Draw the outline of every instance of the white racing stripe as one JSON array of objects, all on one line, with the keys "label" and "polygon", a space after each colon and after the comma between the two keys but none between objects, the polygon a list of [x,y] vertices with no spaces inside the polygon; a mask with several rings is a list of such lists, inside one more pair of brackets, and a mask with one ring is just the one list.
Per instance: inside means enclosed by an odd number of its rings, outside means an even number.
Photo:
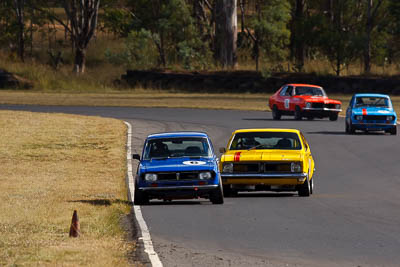
[{"label": "white racing stripe", "polygon": [[[144,247],[144,251],[147,253],[153,267],[162,267],[163,265],[160,260],[157,253],[155,251],[152,242],[149,230],[145,221],[142,215],[142,212],[140,206],[134,205],[133,208],[135,217],[138,223],[139,227],[141,231],[141,237],[138,238],[143,241]],[[133,175],[133,170],[131,161],[132,157],[132,150],[131,146],[132,130],[131,124],[127,122],[124,123],[128,126],[127,143],[127,168],[128,176],[127,174],[128,195],[129,201],[133,203],[134,199],[134,187],[135,185]]]}]

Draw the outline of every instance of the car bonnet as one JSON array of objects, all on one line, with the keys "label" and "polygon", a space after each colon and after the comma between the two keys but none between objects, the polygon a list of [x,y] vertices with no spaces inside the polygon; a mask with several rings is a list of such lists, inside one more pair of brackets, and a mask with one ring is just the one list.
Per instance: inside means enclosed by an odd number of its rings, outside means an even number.
[{"label": "car bonnet", "polygon": [[211,158],[201,157],[180,157],[178,158],[165,158],[146,160],[141,162],[142,170],[147,172],[174,171],[193,171],[210,170],[214,169],[214,162]]},{"label": "car bonnet", "polygon": [[240,150],[236,151],[232,150],[223,155],[223,161],[227,162],[234,161],[302,161],[302,150],[279,150],[273,149],[275,150]]}]

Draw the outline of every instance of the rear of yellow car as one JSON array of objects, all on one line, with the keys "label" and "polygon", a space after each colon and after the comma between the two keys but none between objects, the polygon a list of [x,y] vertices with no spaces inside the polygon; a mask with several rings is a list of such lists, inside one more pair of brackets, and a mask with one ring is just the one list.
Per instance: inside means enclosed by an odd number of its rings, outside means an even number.
[{"label": "rear of yellow car", "polygon": [[297,191],[300,196],[309,196],[313,191],[313,182],[312,178],[314,170],[314,163],[309,146],[300,131],[289,129],[244,129],[235,131],[232,135],[225,150],[225,153],[221,156],[220,167],[222,180],[224,187],[224,193],[228,196],[234,195],[239,191]]}]

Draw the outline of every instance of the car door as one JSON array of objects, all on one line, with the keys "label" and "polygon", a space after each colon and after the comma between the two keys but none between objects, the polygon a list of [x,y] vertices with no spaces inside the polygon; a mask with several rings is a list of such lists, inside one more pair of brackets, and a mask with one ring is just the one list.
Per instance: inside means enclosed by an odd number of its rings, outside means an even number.
[{"label": "car door", "polygon": [[291,98],[293,91],[293,86],[286,86],[281,92],[279,96],[279,101],[278,106],[279,110],[286,110],[286,111],[290,110],[290,104]]},{"label": "car door", "polygon": [[[284,109],[283,108],[283,97],[287,89],[287,86],[283,86],[282,89],[280,89],[279,93],[276,94],[274,98],[274,102],[271,104],[273,105],[275,104],[278,108],[280,110]],[[272,109],[272,106],[271,107]]]}]

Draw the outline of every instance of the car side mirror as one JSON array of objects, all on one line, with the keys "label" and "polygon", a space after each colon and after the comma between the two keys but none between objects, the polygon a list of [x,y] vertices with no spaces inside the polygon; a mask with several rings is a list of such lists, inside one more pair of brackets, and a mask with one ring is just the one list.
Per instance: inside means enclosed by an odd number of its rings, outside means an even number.
[{"label": "car side mirror", "polygon": [[219,148],[219,150],[220,153],[225,153],[226,151],[227,150],[223,147]]},{"label": "car side mirror", "polygon": [[135,159],[140,161],[140,155],[138,154],[132,154],[132,159]]}]

